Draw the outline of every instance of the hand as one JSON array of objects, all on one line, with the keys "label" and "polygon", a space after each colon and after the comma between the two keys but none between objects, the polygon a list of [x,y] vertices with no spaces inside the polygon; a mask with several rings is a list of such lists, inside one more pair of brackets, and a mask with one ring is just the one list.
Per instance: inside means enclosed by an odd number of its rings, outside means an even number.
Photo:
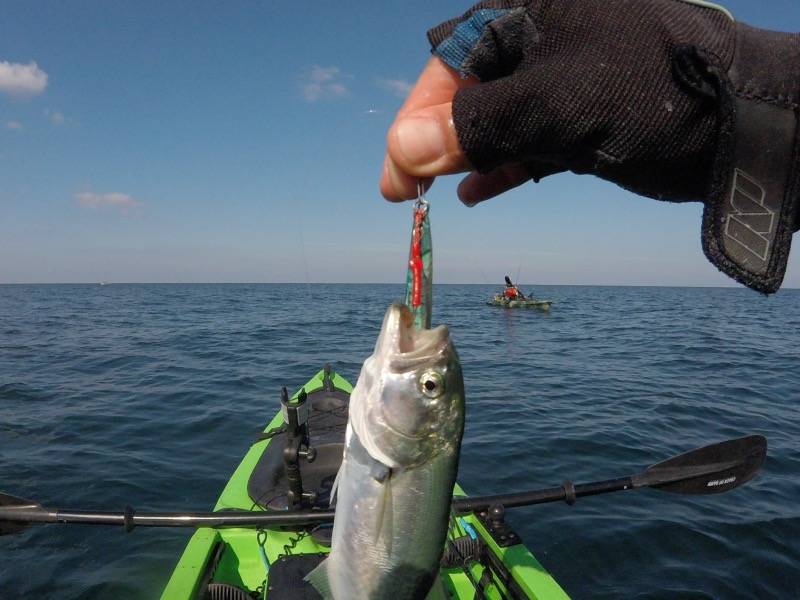
[{"label": "hand", "polygon": [[[422,72],[407,100],[399,111],[387,136],[387,150],[380,182],[381,192],[387,200],[399,201],[417,198],[417,180],[422,179],[425,189],[429,188],[436,176],[473,171],[459,144],[452,118],[452,102],[457,90],[479,83],[474,77],[464,78],[437,57],[432,57]],[[509,165],[484,176],[474,171],[463,180],[458,189],[459,198],[468,206],[497,195],[530,179],[530,173],[520,165]]]},{"label": "hand", "polygon": [[723,272],[756,290],[769,293],[778,289],[784,274],[793,231],[800,228],[800,133],[796,111],[800,77],[800,36],[757,29],[735,22],[728,12],[709,3],[670,0],[484,0],[458,18],[449,20],[428,32],[434,55],[390,129],[380,190],[389,201],[415,198],[419,178],[427,188],[438,175],[470,171],[459,187],[458,196],[469,206],[533,179],[565,171],[598,176],[646,197],[671,201],[697,201],[705,203],[702,238],[704,254]]}]

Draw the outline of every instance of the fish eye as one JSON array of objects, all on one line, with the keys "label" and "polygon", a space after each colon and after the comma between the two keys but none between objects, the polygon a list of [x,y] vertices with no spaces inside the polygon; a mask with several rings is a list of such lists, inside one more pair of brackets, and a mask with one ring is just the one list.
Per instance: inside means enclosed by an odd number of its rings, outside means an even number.
[{"label": "fish eye", "polygon": [[442,395],[444,391],[444,381],[441,374],[435,371],[425,371],[420,378],[420,385],[422,393],[429,398],[436,398]]}]

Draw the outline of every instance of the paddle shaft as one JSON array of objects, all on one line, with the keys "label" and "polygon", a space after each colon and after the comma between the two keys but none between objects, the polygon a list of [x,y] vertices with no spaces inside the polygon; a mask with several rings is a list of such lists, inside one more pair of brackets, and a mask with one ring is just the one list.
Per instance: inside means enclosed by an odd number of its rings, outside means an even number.
[{"label": "paddle shaft", "polygon": [[[334,510],[275,512],[221,511],[211,512],[151,512],[138,514],[129,508],[122,512],[70,510],[52,510],[37,507],[25,508],[0,507],[0,520],[6,519],[20,522],[35,523],[58,523],[112,525],[122,526],[129,530],[137,526],[152,527],[241,527],[264,526],[292,526],[331,522],[336,514]],[[460,497],[454,499],[452,505],[455,511],[461,513],[476,511],[499,505],[509,508],[560,501],[571,503],[570,485],[567,481],[564,486],[533,491],[470,498]],[[630,489],[633,485],[630,477],[572,486],[575,498]]]},{"label": "paddle shaft", "polygon": [[482,510],[497,505],[501,505],[506,508],[512,508],[553,502],[564,501],[571,505],[577,498],[633,489],[635,486],[631,477],[624,477],[610,480],[574,485],[567,480],[562,486],[539,490],[475,497],[456,498],[453,502],[453,508],[458,512],[469,512]]},{"label": "paddle shaft", "polygon": [[121,512],[102,511],[50,510],[42,508],[21,509],[0,507],[0,520],[8,520],[30,523],[62,523],[124,526],[128,531],[137,526],[154,527],[221,527],[284,526],[306,525],[333,521],[334,510],[316,511],[266,512],[231,511],[201,512],[152,512],[137,514],[131,509]]},{"label": "paddle shaft", "polygon": [[[153,527],[234,527],[306,525],[333,521],[335,510],[272,512],[225,511],[184,513],[170,512],[153,512],[137,514],[131,509],[122,512],[69,510],[51,510],[44,508],[16,508],[0,507],[0,520],[4,519],[32,523],[62,523],[124,526],[128,531],[138,526]],[[480,510],[498,504],[508,508],[566,500],[568,496],[568,488],[562,487],[520,493],[470,498],[464,497],[453,499],[453,509],[460,513]],[[574,486],[576,497],[588,496],[631,488],[631,477],[619,479]]]}]

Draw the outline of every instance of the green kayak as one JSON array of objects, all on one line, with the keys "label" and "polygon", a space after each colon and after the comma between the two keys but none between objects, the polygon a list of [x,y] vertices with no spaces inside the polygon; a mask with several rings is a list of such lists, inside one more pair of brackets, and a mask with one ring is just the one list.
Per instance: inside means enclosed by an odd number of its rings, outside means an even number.
[{"label": "green kayak", "polygon": [[[308,599],[321,597],[303,579],[330,551],[331,524],[324,523],[288,527],[199,529],[193,534],[162,595],[162,600],[199,600]],[[326,366],[289,400],[290,405],[306,395],[307,431],[313,450],[313,461],[307,461],[307,455],[293,463],[284,463],[289,436],[283,412],[279,411],[249,450],[220,495],[214,510],[266,511],[288,513],[289,498],[295,498],[298,478],[286,477],[294,464],[299,467],[305,510],[328,510],[330,490],[341,460],[351,384]],[[438,580],[426,599],[432,600],[485,598],[489,600],[516,599],[559,600],[569,597],[523,544],[504,520],[483,512],[453,515]],[[455,495],[464,496],[463,490],[456,484]]]},{"label": "green kayak", "polygon": [[544,300],[531,298],[511,300],[497,293],[492,299],[487,302],[488,305],[506,308],[533,308],[541,310],[548,311],[553,303],[551,300]]}]

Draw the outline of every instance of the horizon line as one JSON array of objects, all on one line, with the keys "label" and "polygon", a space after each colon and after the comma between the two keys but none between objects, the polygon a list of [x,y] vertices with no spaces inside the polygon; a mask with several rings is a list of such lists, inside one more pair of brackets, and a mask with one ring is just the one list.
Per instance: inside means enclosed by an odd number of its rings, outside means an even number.
[{"label": "horizon line", "polygon": [[[138,281],[56,281],[52,282],[0,282],[0,286],[25,285],[78,285],[95,286],[118,285],[401,285],[405,287],[406,283],[382,281],[366,282],[327,281],[323,282],[281,281],[170,281],[166,282]],[[669,288],[726,289],[750,289],[735,283],[727,285],[671,284],[606,284],[540,283],[516,283],[520,286],[571,287],[624,287]],[[446,285],[504,286],[502,283],[457,282],[439,282],[433,286]],[[800,287],[782,287],[781,290],[798,290]]]}]

